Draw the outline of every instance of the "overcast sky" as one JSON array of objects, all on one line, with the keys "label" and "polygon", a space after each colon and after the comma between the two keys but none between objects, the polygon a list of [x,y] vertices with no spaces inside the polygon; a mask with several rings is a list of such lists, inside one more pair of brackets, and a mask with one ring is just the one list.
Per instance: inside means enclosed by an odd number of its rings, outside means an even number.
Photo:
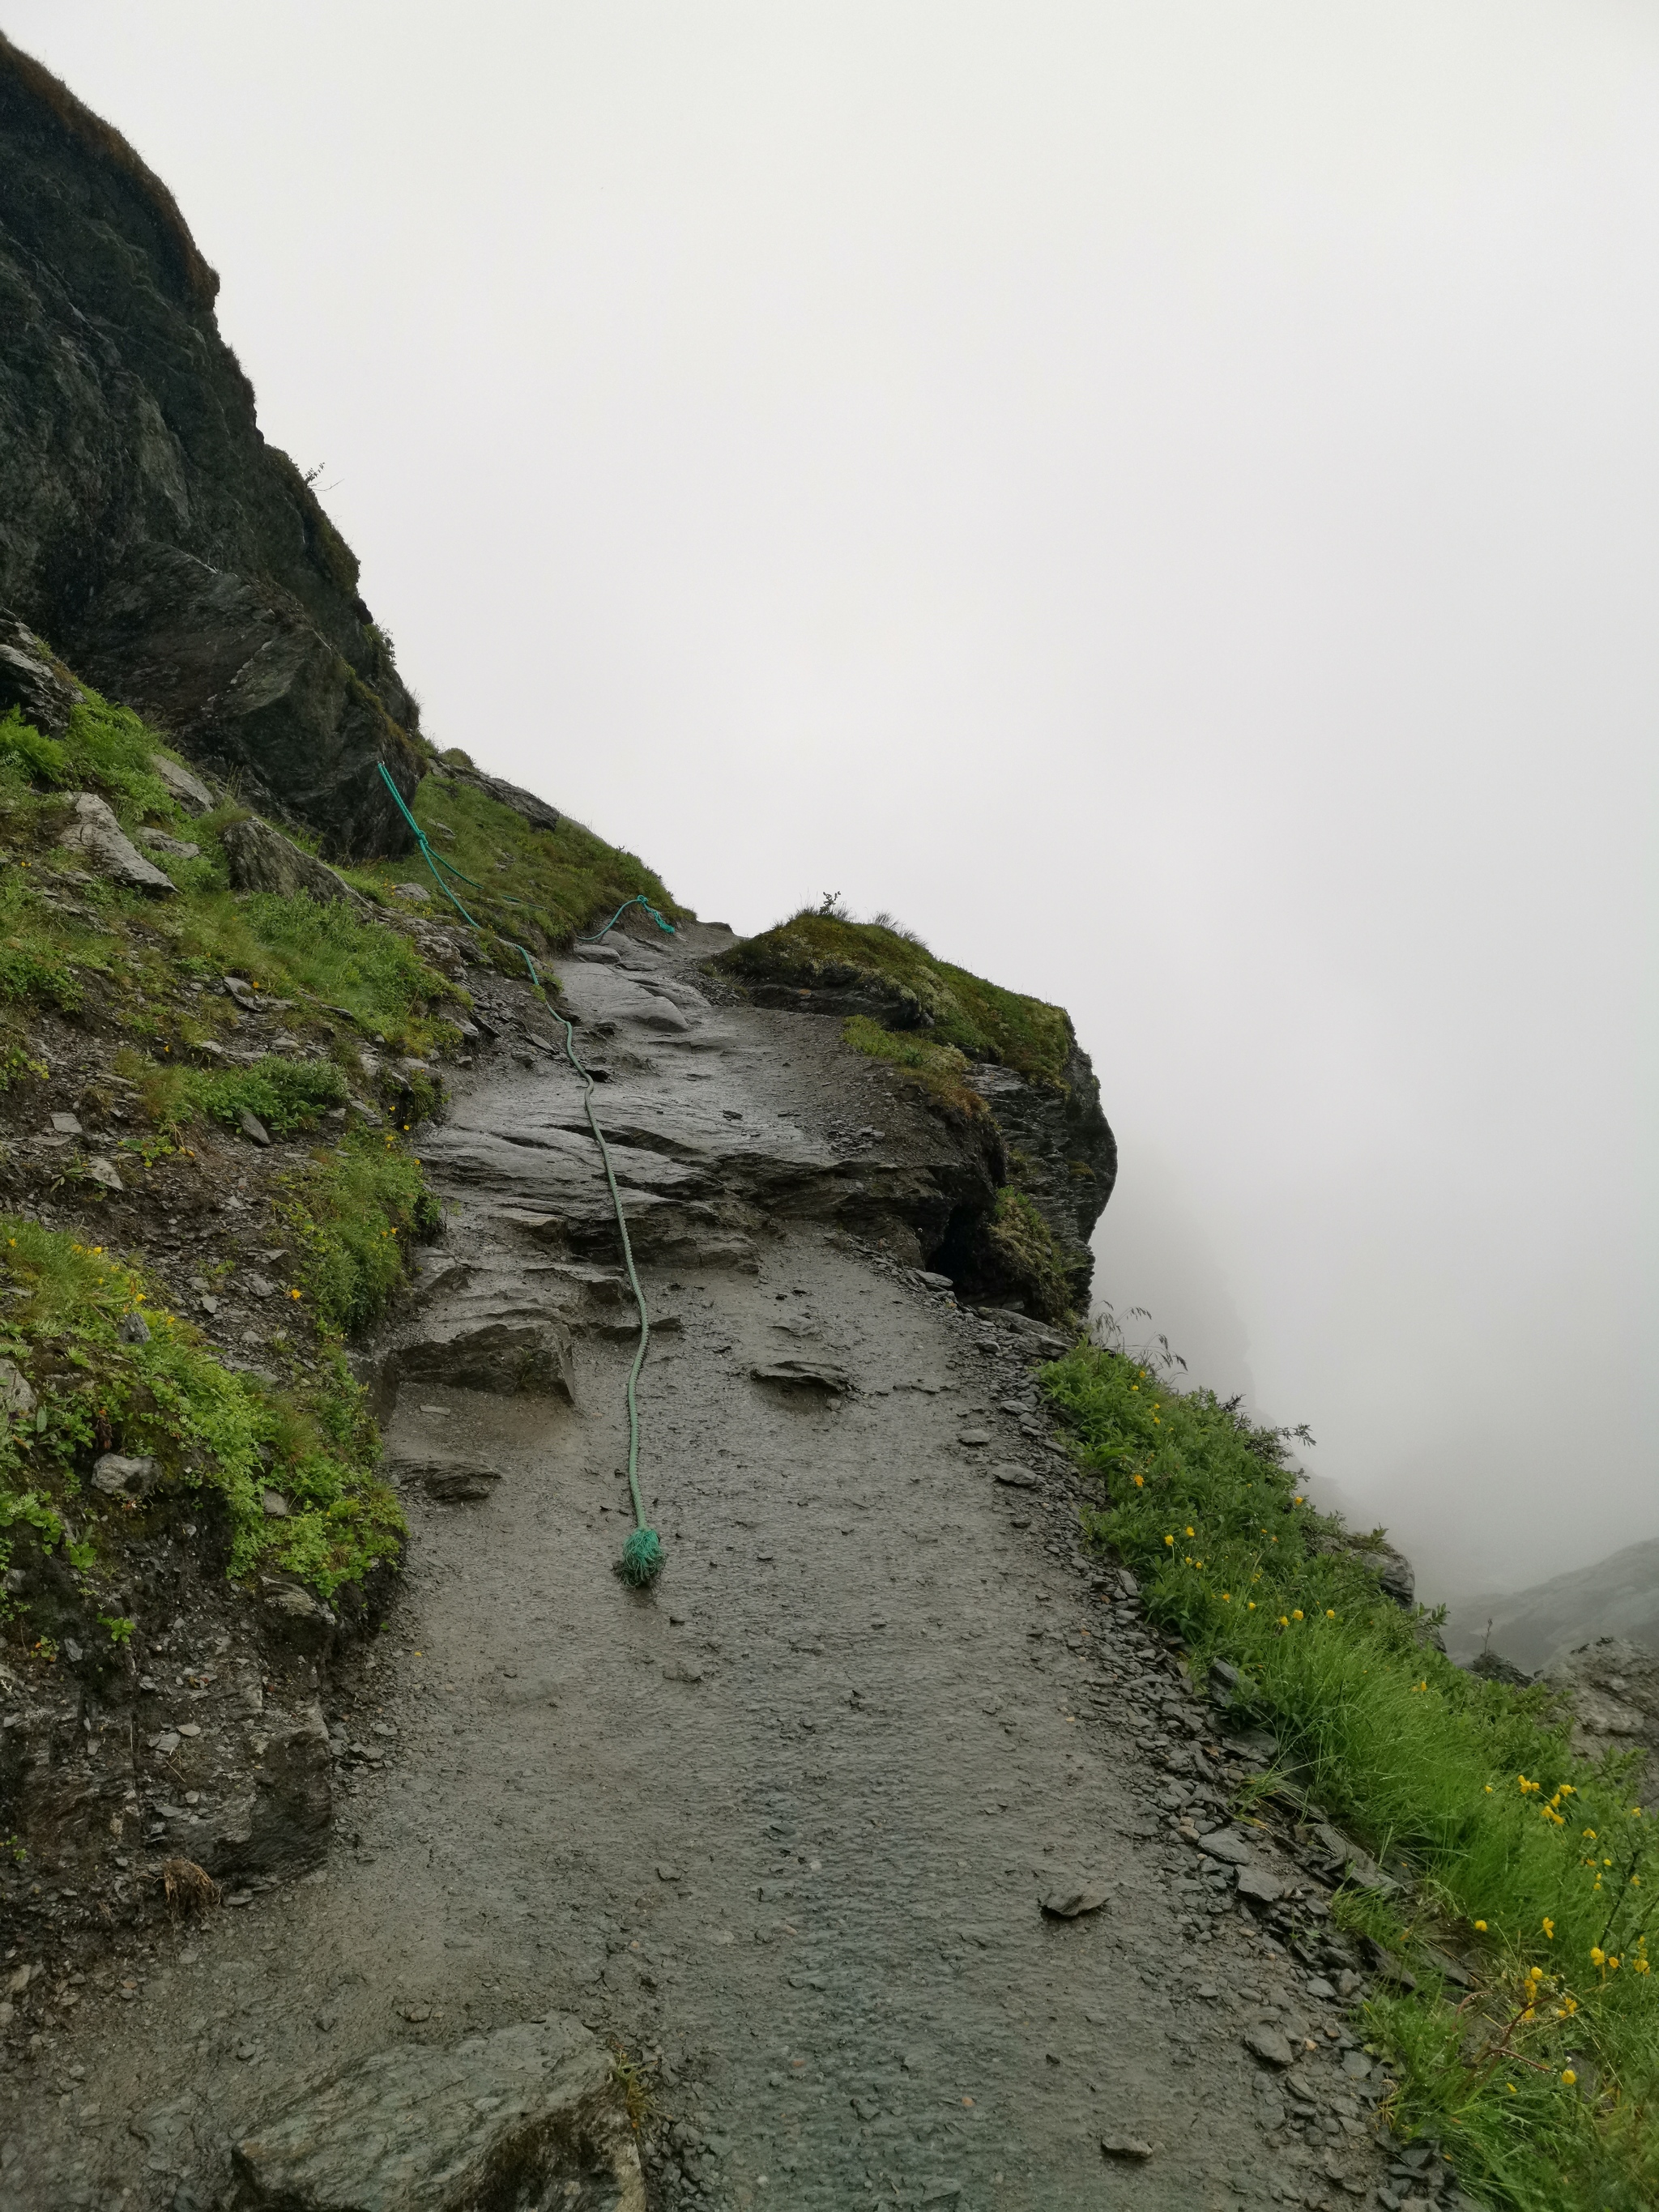
[{"label": "overcast sky", "polygon": [[3,27],[125,132],[172,187],[222,282],[221,322],[257,386],[265,433],[321,478],[438,742],[459,744],[647,857],[702,914],[753,930],[827,890],[902,915],[940,954],[1072,1009],[1122,1146],[1121,1182],[1097,1239],[1103,1295],[1148,1307],[1198,1375],[1317,1435],[1310,1463],[1413,1550],[1431,1593],[1536,1578],[1659,1531],[1653,1448],[1652,901],[1659,429],[1659,11],[1611,0],[836,0],[836,4],[416,0],[0,0]]}]

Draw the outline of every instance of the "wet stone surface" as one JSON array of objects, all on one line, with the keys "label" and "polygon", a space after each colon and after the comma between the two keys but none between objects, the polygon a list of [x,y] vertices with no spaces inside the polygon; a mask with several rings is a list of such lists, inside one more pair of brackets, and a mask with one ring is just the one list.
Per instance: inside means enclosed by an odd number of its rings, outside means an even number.
[{"label": "wet stone surface", "polygon": [[[902,1246],[849,1233],[842,1128],[884,1132],[859,1176],[879,1198],[931,1173],[927,1117],[837,1043],[836,1024],[702,1003],[689,966],[629,948],[567,978],[589,1036],[605,1022],[629,1195],[658,1199],[644,1279],[659,1330],[641,1388],[647,1498],[669,1565],[644,1595],[611,1572],[628,1528],[622,1383],[631,1350],[580,1142],[576,1079],[550,1054],[481,1080],[428,1152],[459,1212],[379,1374],[412,1537],[405,1586],[330,1739],[335,1839],[326,1867],[159,1938],[141,1986],[88,1996],[0,2088],[0,2206],[212,2207],[240,2203],[232,2147],[365,2061],[562,2016],[626,2055],[648,2105],[642,2163],[651,2206],[1157,2208],[1372,2203],[1388,2170],[1370,2121],[1383,2077],[1344,2068],[1358,2047],[1332,1978],[1364,1986],[1294,1839],[1228,1823],[1229,1794],[1245,1771],[1120,1579],[1076,1553],[1076,1479],[1042,1427],[1030,1378],[1043,1332],[961,1311]],[[492,1297],[558,1344],[522,1389],[498,1370],[477,1388],[422,1370],[418,1346],[489,1322]],[[834,1370],[834,1389],[757,1379],[790,1360]],[[1254,1869],[1278,1894],[1241,1903],[1238,1875]]]}]

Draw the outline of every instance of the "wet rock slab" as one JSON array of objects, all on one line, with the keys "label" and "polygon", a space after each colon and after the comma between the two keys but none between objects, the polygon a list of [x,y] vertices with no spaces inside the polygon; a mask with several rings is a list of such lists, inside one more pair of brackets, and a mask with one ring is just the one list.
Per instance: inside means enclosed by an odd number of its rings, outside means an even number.
[{"label": "wet rock slab", "polygon": [[587,2212],[644,2212],[645,2199],[637,2157],[604,2047],[579,2022],[556,2014],[441,2049],[414,2045],[376,2053],[304,2095],[235,2146],[239,2212],[549,2212],[555,2206]]}]

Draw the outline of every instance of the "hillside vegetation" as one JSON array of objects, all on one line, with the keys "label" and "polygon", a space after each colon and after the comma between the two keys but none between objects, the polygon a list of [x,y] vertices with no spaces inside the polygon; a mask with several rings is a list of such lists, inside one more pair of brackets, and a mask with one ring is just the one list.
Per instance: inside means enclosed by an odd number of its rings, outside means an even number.
[{"label": "hillside vegetation", "polygon": [[[1429,1618],[1389,1601],[1369,1562],[1380,1540],[1357,1537],[1310,1507],[1287,1462],[1289,1432],[1256,1428],[1206,1390],[1180,1390],[1146,1357],[1084,1345],[1048,1370],[1045,1382],[1102,1494],[1085,1523],[1091,1541],[1133,1569],[1152,1615],[1185,1640],[1196,1680],[1218,1662],[1237,1672],[1237,1711],[1269,1724],[1282,1753],[1274,1785],[1325,1808],[1370,1848],[1385,1875],[1338,1893],[1338,1916],[1393,1952],[1417,1986],[1372,2002],[1371,2026],[1401,2060],[1396,2130],[1435,2136],[1483,2201],[1539,2212],[1602,2212],[1659,2202],[1659,1991],[1650,1967],[1650,1929],[1659,1905],[1659,1838],[1650,1809],[1633,1802],[1631,1758],[1590,1763],[1572,1757],[1567,1721],[1541,1690],[1518,1690],[1462,1672],[1435,1647]],[[1454,1953],[1466,1962],[1468,1990],[1453,1975]]]},{"label": "hillside vegetation", "polygon": [[[422,781],[412,810],[457,899],[496,940],[522,940],[536,953],[563,949],[578,933],[607,916],[625,901],[642,894],[672,921],[683,914],[657,875],[633,854],[612,847],[566,816],[553,832],[538,826],[434,762]],[[349,881],[387,901],[394,884],[420,881],[429,891],[435,916],[459,918],[418,854],[403,860],[374,861],[348,872]],[[523,973],[520,962],[504,963],[509,972]],[[449,755],[450,763],[466,763],[466,755]]]},{"label": "hillside vegetation", "polygon": [[[0,1571],[23,1536],[64,1561],[118,1644],[131,1623],[98,1593],[122,1581],[125,1535],[143,1516],[88,1488],[92,1462],[106,1451],[157,1461],[158,1496],[199,1492],[222,1513],[228,1573],[275,1568],[327,1598],[396,1559],[402,1516],[378,1473],[379,1438],[340,1346],[386,1310],[405,1278],[411,1244],[438,1223],[407,1131],[438,1099],[441,1059],[466,1048],[470,995],[457,980],[459,947],[392,887],[411,879],[408,861],[369,866],[348,878],[374,904],[233,890],[222,833],[248,812],[231,797],[192,814],[156,769],[164,744],[137,715],[88,694],[57,739],[12,714],[0,719],[0,1389],[13,1416],[0,1436]],[[416,802],[423,825],[467,872],[494,878],[473,911],[544,951],[639,890],[678,912],[652,872],[568,821],[550,834],[441,772],[428,775]],[[252,1361],[230,1356],[208,1310],[252,1268],[200,1248],[213,1292],[198,1299],[158,1277],[144,1249],[162,1223],[217,1204],[234,1182],[267,1222],[282,1308]],[[76,793],[96,793],[177,891],[162,898],[118,885],[58,842]],[[50,1664],[58,1649],[38,1597],[0,1602],[0,1642]],[[46,1105],[70,1109],[81,1131],[58,1151],[33,1153]],[[241,1133],[250,1114],[272,1139],[302,1141],[263,1155]],[[521,973],[522,962],[486,929],[481,951]]]}]

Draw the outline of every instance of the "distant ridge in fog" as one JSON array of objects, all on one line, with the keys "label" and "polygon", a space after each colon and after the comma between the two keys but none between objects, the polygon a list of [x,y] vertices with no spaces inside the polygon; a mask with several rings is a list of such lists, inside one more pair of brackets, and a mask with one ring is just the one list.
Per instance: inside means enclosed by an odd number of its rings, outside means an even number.
[{"label": "distant ridge in fog", "polygon": [[1445,1627],[1451,1656],[1465,1662],[1477,1654],[1486,1642],[1487,1620],[1491,1619],[1491,1650],[1534,1672],[1558,1655],[1601,1637],[1624,1637],[1659,1653],[1659,1538],[1623,1549],[1601,1562],[1556,1577],[1522,1592],[1461,1600],[1453,1604]]}]

